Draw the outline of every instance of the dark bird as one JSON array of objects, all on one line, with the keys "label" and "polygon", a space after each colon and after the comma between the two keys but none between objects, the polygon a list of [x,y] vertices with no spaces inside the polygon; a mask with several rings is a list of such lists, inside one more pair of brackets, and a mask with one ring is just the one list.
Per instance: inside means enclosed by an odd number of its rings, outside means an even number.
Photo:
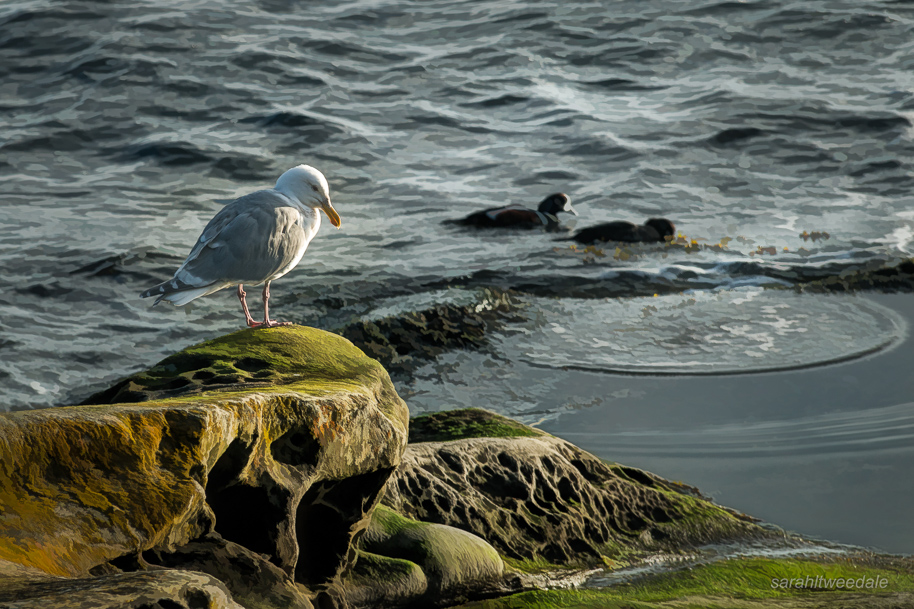
[{"label": "dark bird", "polygon": [[540,203],[536,211],[520,205],[513,205],[488,209],[473,213],[463,219],[448,221],[450,223],[466,226],[483,227],[503,227],[532,228],[544,226],[548,228],[556,228],[559,224],[557,213],[566,212],[577,215],[576,211],[572,208],[570,198],[567,194],[557,193],[548,196]]},{"label": "dark bird", "polygon": [[[157,296],[156,304],[164,299],[176,305],[185,305],[195,299],[237,284],[237,293],[248,327],[271,327],[290,323],[271,320],[269,314],[270,283],[292,270],[301,260],[308,246],[320,227],[320,211],[324,212],[335,227],[339,228],[342,220],[330,202],[328,183],[321,172],[307,165],[300,165],[282,174],[273,189],[261,190],[236,199],[218,212],[206,226],[187,258],[172,278],[143,292],[141,298]],[[253,320],[247,305],[243,284],[263,284],[264,322]]]},{"label": "dark bird", "polygon": [[642,225],[638,225],[625,221],[615,221],[596,225],[579,230],[572,236],[561,240],[572,240],[584,244],[591,244],[595,242],[615,241],[624,242],[664,242],[666,238],[675,236],[676,229],[674,224],[666,219],[653,218],[648,220]]}]

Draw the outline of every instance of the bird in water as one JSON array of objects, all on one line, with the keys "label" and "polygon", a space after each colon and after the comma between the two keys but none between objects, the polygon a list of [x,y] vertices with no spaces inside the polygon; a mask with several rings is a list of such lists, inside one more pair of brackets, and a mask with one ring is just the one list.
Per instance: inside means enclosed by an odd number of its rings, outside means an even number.
[{"label": "bird in water", "polygon": [[464,226],[485,227],[497,227],[533,228],[543,226],[552,229],[557,228],[559,224],[557,215],[562,212],[578,215],[571,205],[570,197],[563,193],[556,193],[548,196],[540,203],[536,211],[520,205],[513,205],[488,209],[476,212],[460,220],[453,220],[447,222]]},{"label": "bird in water", "polygon": [[[307,165],[299,165],[282,174],[272,189],[260,190],[234,200],[221,209],[208,223],[184,262],[171,279],[144,291],[140,297],[158,296],[154,304],[166,299],[176,305],[185,305],[195,299],[235,285],[248,327],[272,327],[291,323],[271,320],[269,313],[270,283],[291,271],[301,260],[310,242],[317,233],[321,223],[320,210],[324,212],[335,227],[340,228],[341,218],[331,204],[327,180],[321,172]],[[245,299],[244,284],[255,285],[263,284],[264,317],[262,322],[253,320]]]},{"label": "bird in water", "polygon": [[675,236],[676,230],[675,225],[671,221],[661,218],[648,219],[643,225],[638,225],[625,221],[615,221],[596,225],[579,230],[573,235],[562,240],[573,240],[579,243],[588,244],[600,241],[639,242],[663,242]]}]

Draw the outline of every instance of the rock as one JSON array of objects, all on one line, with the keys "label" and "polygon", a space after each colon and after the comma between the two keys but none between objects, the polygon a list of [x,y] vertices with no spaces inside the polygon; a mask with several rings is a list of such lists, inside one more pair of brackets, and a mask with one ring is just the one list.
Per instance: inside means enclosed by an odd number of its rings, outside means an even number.
[{"label": "rock", "polygon": [[421,568],[413,562],[379,555],[359,550],[355,564],[344,580],[346,600],[354,607],[394,607],[407,606],[411,601],[424,598],[428,588],[428,582]]},{"label": "rock", "polygon": [[206,574],[176,570],[159,570],[145,572],[123,573],[87,578],[52,578],[12,582],[0,578],[0,605],[5,609],[46,609],[50,608],[100,609],[248,609],[234,602],[230,593],[220,581]]},{"label": "rock", "polygon": [[[396,393],[385,370],[342,337],[313,329],[293,326],[262,330],[245,330],[194,346],[98,395],[98,400],[145,402],[60,408],[0,414],[0,559],[63,577],[111,576],[120,571],[155,565],[189,564],[223,579],[241,597],[255,597],[268,585],[278,585],[275,599],[264,597],[261,607],[285,606],[318,591],[317,605],[331,604],[341,575],[356,560],[352,542],[367,526],[386,481],[398,465],[407,440],[408,410]],[[259,582],[234,581],[244,566]]]},{"label": "rock", "polygon": [[[565,441],[527,427],[525,437],[518,432],[519,423],[479,410],[440,413],[434,427],[447,430],[448,417],[475,434],[509,435],[513,437],[481,437],[409,444],[401,465],[387,489],[382,503],[400,514],[417,520],[448,525],[476,534],[496,548],[513,566],[528,570],[611,565],[645,552],[669,551],[712,542],[770,536],[764,529],[750,522],[750,518],[724,509],[700,497],[694,489],[672,483],[638,469],[605,463]],[[413,430],[431,427],[419,417],[412,422]]]},{"label": "rock", "polygon": [[[452,603],[495,590],[504,590],[504,563],[495,549],[480,537],[453,527],[416,521],[404,517],[383,506],[378,506],[372,516],[372,522],[361,539],[360,546],[364,550],[356,564],[353,577],[356,590],[349,597],[352,602],[361,606],[389,607],[411,605],[429,608],[444,603]],[[383,563],[379,558],[397,559],[397,563]],[[359,565],[366,558],[367,565]]]},{"label": "rock", "polygon": [[518,320],[518,302],[510,293],[494,288],[485,288],[479,301],[470,305],[440,304],[418,312],[408,312],[371,321],[359,321],[348,324],[339,329],[340,334],[348,339],[371,356],[379,360],[392,375],[408,378],[417,367],[445,352],[454,349],[475,349],[488,344],[488,335],[493,331],[502,327],[505,321]]},{"label": "rock", "polygon": [[839,271],[820,278],[805,278],[796,285],[798,291],[815,293],[832,292],[878,291],[883,292],[909,292],[914,291],[914,259],[909,258],[892,265],[876,266],[861,264],[859,268],[850,268],[846,265],[835,265]]},{"label": "rock", "polygon": [[[171,552],[152,550],[143,554],[143,564],[130,565],[129,571],[155,566],[177,569],[203,572],[215,577],[226,585],[234,599],[249,609],[260,607],[281,607],[285,609],[312,609],[312,604],[303,588],[295,584],[284,571],[269,561],[267,556],[255,553],[240,545],[224,540],[217,534],[209,534],[203,538],[191,542]],[[121,567],[128,566],[120,563]]]},{"label": "rock", "polygon": [[483,409],[469,408],[422,415],[411,419],[409,430],[409,444],[426,442],[445,441],[482,437],[544,437],[545,433],[513,420]]}]

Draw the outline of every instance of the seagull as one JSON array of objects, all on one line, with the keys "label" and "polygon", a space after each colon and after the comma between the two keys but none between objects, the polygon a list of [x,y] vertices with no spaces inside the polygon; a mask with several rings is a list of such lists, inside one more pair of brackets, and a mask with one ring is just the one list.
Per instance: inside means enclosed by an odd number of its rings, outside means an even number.
[{"label": "seagull", "polygon": [[[292,323],[271,320],[269,314],[270,283],[288,273],[300,262],[310,242],[317,233],[321,222],[319,210],[323,211],[335,227],[340,228],[341,218],[331,204],[327,180],[320,171],[307,165],[299,165],[282,174],[272,189],[260,190],[231,201],[210,220],[187,257],[172,278],[143,292],[140,297],[158,296],[154,305],[165,299],[176,305],[185,305],[195,299],[235,285],[248,327],[273,327]],[[246,304],[244,283],[255,285],[263,284],[264,317],[262,323],[253,319]]]},{"label": "seagull", "polygon": [[517,204],[496,208],[485,209],[474,213],[462,219],[447,221],[447,223],[488,228],[499,227],[532,228],[542,226],[555,229],[559,224],[557,213],[566,212],[577,215],[576,211],[572,208],[570,198],[565,193],[556,193],[546,197],[538,206],[537,211]]}]

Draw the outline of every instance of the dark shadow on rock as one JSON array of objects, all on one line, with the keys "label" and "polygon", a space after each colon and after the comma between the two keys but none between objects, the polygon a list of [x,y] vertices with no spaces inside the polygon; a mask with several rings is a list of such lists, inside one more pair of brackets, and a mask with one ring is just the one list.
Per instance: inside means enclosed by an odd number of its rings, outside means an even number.
[{"label": "dark shadow on rock", "polygon": [[352,543],[355,537],[363,531],[382,491],[393,470],[379,470],[337,481],[329,480],[312,485],[301,500],[296,515],[297,542],[301,550],[295,572],[295,580],[315,589],[324,589],[355,563],[355,555]]},{"label": "dark shadow on rock", "polygon": [[148,565],[167,568],[201,572],[212,576],[223,582],[238,602],[249,607],[280,607],[292,609],[311,609],[312,605],[308,598],[309,590],[296,584],[288,574],[251,548],[226,540],[217,534],[210,534],[170,552],[160,550],[144,552],[143,558]]}]

